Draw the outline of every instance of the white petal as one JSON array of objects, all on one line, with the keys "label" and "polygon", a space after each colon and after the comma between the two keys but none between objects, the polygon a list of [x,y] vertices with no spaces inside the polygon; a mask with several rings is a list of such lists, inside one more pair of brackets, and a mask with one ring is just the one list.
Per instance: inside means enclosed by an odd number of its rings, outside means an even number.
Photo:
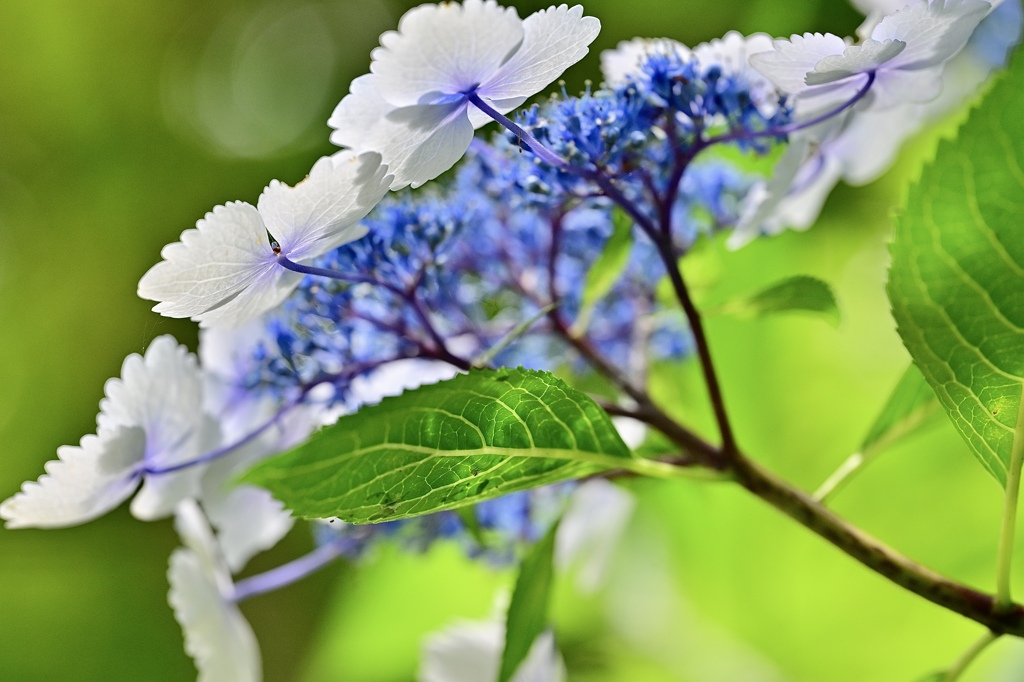
[{"label": "white petal", "polygon": [[293,525],[295,519],[285,510],[283,505],[265,490],[249,486],[239,486],[217,496],[207,494],[203,498],[203,507],[217,530],[217,538],[227,564],[233,573],[240,571],[251,557],[274,546],[286,535]]},{"label": "white petal", "polygon": [[[192,461],[217,447],[220,440],[218,425],[204,410],[204,378],[195,356],[169,336],[160,336],[151,343],[143,358],[133,353],[123,363],[121,378],[109,379],[105,385],[105,398],[101,401],[98,421],[101,429],[118,425],[141,427],[146,432],[145,464],[148,469],[162,469]],[[142,488],[131,504],[131,511],[138,519],[151,520],[169,515],[180,500],[196,496],[203,465],[165,474],[145,474]]]},{"label": "white petal", "polygon": [[230,580],[206,555],[211,549],[208,529],[203,529],[193,513],[190,521],[183,523],[179,513],[179,533],[185,527],[183,538],[191,547],[177,549],[171,555],[168,572],[170,587],[168,600],[183,631],[186,651],[194,660],[199,673],[198,682],[258,682],[262,677],[259,647],[251,628],[236,605],[224,594],[225,580],[230,587]]},{"label": "white petal", "polygon": [[[694,49],[694,54],[705,67],[715,64],[720,65],[725,73],[736,75],[741,74],[751,75],[752,70],[749,64],[749,57],[754,54],[773,50],[773,39],[766,33],[756,33],[746,36],[736,31],[730,31],[721,38],[697,45]],[[755,72],[753,76],[759,78],[763,78]]]},{"label": "white petal", "polygon": [[[477,682],[496,679],[499,671],[501,655],[504,645],[504,624],[500,621],[460,621],[445,630],[429,635],[424,644],[419,673],[417,677],[418,682]],[[564,665],[554,645],[553,635],[548,631],[539,635],[533,644],[528,655],[512,678],[512,682],[563,682],[566,675]]]},{"label": "white petal", "polygon": [[799,94],[809,89],[806,80],[807,74],[813,71],[818,62],[825,57],[843,54],[847,47],[846,42],[837,36],[830,34],[807,34],[791,36],[790,40],[777,40],[773,42],[774,51],[755,54],[750,57],[750,64],[784,92],[792,94]]},{"label": "white petal", "polygon": [[27,527],[52,528],[71,526],[92,520],[115,508],[129,496],[138,485],[139,477],[134,471],[142,461],[145,449],[145,435],[139,427],[117,427],[110,430],[101,430],[99,436],[91,435],[83,437],[79,446],[62,446],[57,452],[59,459],[48,462],[45,466],[46,473],[35,482],[25,482],[21,491],[0,504],[0,516],[10,529]]},{"label": "white petal", "polygon": [[895,58],[906,48],[906,43],[898,40],[887,40],[883,41],[869,40],[862,44],[850,46],[840,55],[827,56],[818,61],[813,71],[807,74],[805,82],[812,86],[830,83],[878,69]]},{"label": "white petal", "polygon": [[217,207],[198,222],[195,229],[186,230],[181,236],[181,241],[165,246],[161,253],[164,260],[151,268],[139,282],[138,295],[142,298],[159,301],[153,310],[169,317],[191,317],[206,323],[242,324],[245,319],[273,307],[286,297],[291,287],[277,287],[279,278],[294,286],[301,277],[295,273],[289,273],[276,263],[263,221],[255,207],[242,201]]},{"label": "white petal", "polygon": [[484,82],[494,74],[523,39],[523,25],[514,8],[502,8],[493,0],[466,0],[462,5],[452,2],[422,5],[407,12],[400,21],[398,30],[381,35],[381,46],[373,51],[371,68],[379,94],[386,101],[396,107],[436,103],[445,96],[463,92]]},{"label": "white petal", "polygon": [[347,147],[357,152],[372,151],[378,152],[394,178],[391,188],[396,189],[411,185],[416,187],[448,170],[464,155],[473,137],[473,127],[466,112],[467,104],[463,102],[443,105],[427,105],[396,108],[390,105],[379,96],[374,85],[375,76],[371,74],[355,79],[350,86],[350,93],[341,101],[329,120],[329,125],[335,129],[330,140],[340,146]]},{"label": "white petal", "polygon": [[580,60],[588,53],[589,47],[600,31],[601,25],[597,18],[583,16],[583,7],[579,5],[569,8],[565,4],[536,12],[523,21],[524,38],[521,46],[497,72],[481,85],[478,93],[489,100],[503,100],[529,97],[539,92],[559,78],[566,69]]},{"label": "white petal", "polygon": [[880,41],[891,39],[904,41],[907,45],[906,50],[890,64],[890,68],[914,70],[937,66],[945,62],[962,49],[977,26],[991,9],[992,5],[981,0],[921,0],[915,4],[898,11],[882,20],[871,33],[872,39]]},{"label": "white petal", "polygon": [[389,190],[392,178],[387,177],[387,168],[381,165],[380,155],[375,153],[360,154],[347,153],[336,157],[324,157],[318,160],[306,179],[291,187],[276,180],[272,181],[259,198],[258,209],[266,227],[279,243],[283,254],[294,260],[302,260],[316,257],[365,234],[365,228],[358,223],[380,200]]},{"label": "white petal", "polygon": [[598,478],[581,484],[573,493],[557,532],[555,557],[557,566],[563,571],[573,568],[577,570],[577,583],[582,591],[591,592],[597,589],[602,582],[614,550],[627,525],[635,505],[632,495],[610,482]]},{"label": "white petal", "polygon": [[[934,100],[941,93],[943,84],[941,68],[911,71],[899,70],[889,70],[879,71],[869,94],[869,106],[866,111],[882,111],[912,103],[924,103]],[[858,111],[856,116],[866,112]]]},{"label": "white petal", "polygon": [[[101,401],[98,422],[102,429],[119,425],[137,426],[160,433],[147,433],[147,450],[153,454],[173,451],[199,425],[204,414],[202,408],[203,377],[196,357],[168,334],[153,339],[143,356],[132,353],[124,360],[120,378],[109,379],[104,385],[105,397]],[[183,460],[174,458],[157,462],[162,465],[173,464]]]},{"label": "white petal", "polygon": [[816,220],[825,201],[840,177],[842,169],[837,159],[820,151],[817,141],[806,135],[794,136],[782,157],[777,163],[769,180],[756,186],[745,199],[741,218],[728,241],[728,246],[735,249],[744,245],[760,234],[777,234],[787,228],[806,229]]},{"label": "white petal", "polygon": [[[631,40],[620,42],[614,50],[606,50],[601,53],[601,68],[604,80],[610,86],[614,87],[624,84],[629,77],[637,73],[645,57],[652,54],[678,54],[682,59],[686,59],[692,52],[683,44],[670,39],[652,39],[636,38]],[[772,49],[769,41],[768,49]]]},{"label": "white petal", "polygon": [[[202,482],[201,503],[217,533],[218,540],[227,564],[232,571],[240,571],[252,556],[274,546],[292,527],[293,519],[280,503],[264,490],[248,486],[234,486],[235,478],[265,457],[285,451],[310,434],[316,423],[308,417],[313,411],[296,408],[281,418],[282,426],[272,426],[255,439],[211,463],[205,472]],[[259,424],[254,420],[250,432],[266,421],[262,417]],[[301,424],[301,435],[292,424]],[[258,408],[256,404],[250,403],[251,407]],[[275,409],[266,418],[272,417]]]},{"label": "white petal", "polygon": [[404,359],[385,364],[367,375],[359,376],[353,380],[350,393],[354,406],[376,404],[386,397],[398,395],[405,391],[452,378],[460,372],[445,362],[416,359]]},{"label": "white petal", "polygon": [[[142,487],[132,501],[130,511],[138,519],[148,521],[163,518],[170,515],[181,501],[196,498],[200,491],[200,482],[208,464],[198,464],[167,473],[148,473],[144,475]],[[164,466],[192,461],[204,454],[215,450],[220,444],[220,434],[219,425],[212,417],[204,416],[193,433],[182,437],[183,443],[166,464],[158,464],[150,466]]]}]

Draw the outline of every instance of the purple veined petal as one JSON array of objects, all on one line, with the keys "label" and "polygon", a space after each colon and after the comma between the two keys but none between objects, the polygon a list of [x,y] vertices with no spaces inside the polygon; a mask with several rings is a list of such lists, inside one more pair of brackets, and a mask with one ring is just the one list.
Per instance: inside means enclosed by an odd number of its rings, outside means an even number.
[{"label": "purple veined petal", "polygon": [[480,84],[479,95],[488,100],[509,100],[515,98],[527,98],[539,92],[559,78],[566,69],[580,60],[589,52],[589,47],[600,31],[601,25],[598,19],[583,15],[583,8],[580,4],[570,8],[566,4],[536,12],[523,21],[524,38],[520,47],[500,69]]},{"label": "purple veined petal", "polygon": [[[203,463],[185,467],[175,471],[164,473],[145,473],[141,488],[132,500],[129,511],[137,518],[146,521],[155,520],[170,516],[181,501],[198,497],[200,492],[200,483],[208,464]],[[146,465],[151,469],[160,469],[193,462],[204,454],[216,449],[221,443],[220,428],[216,420],[204,414],[190,430],[182,434],[178,442],[168,449],[147,457]]]},{"label": "purple veined petal", "polygon": [[939,96],[942,89],[942,72],[940,68],[910,71],[900,70],[883,70],[878,73],[875,82],[872,86],[870,112],[885,111],[905,104],[929,102]]},{"label": "purple veined petal", "polygon": [[467,0],[461,4],[452,2],[422,5],[407,12],[399,22],[398,30],[381,35],[381,46],[373,51],[371,68],[379,94],[385,101],[397,107],[436,103],[447,95],[463,92],[490,78],[523,40],[524,27],[514,8],[503,8],[492,0]]},{"label": "purple veined petal", "polygon": [[[284,276],[284,270],[277,265],[262,218],[256,208],[244,202],[230,202],[211,211],[191,229],[181,234],[181,241],[165,246],[161,253],[164,260],[151,268],[139,282],[138,296],[159,302],[153,310],[169,317],[191,317],[205,324],[220,323],[237,325],[245,322],[245,315],[254,315],[271,308],[283,299],[287,292],[268,294],[277,288],[267,283]],[[285,281],[294,286],[299,277],[289,277]],[[260,298],[259,306],[255,301],[245,302],[246,297]]]},{"label": "purple veined petal", "polygon": [[253,631],[232,599],[232,587],[230,575],[220,556],[208,524],[195,502],[188,501],[181,504],[177,511],[175,525],[186,546],[172,552],[167,573],[170,586],[168,600],[183,631],[186,651],[194,660],[199,673],[198,682],[258,682],[263,678],[259,647]]},{"label": "purple veined petal", "polygon": [[392,189],[421,185],[452,167],[466,153],[473,136],[473,127],[467,114],[468,103],[461,101],[444,105],[424,105],[395,108],[381,98],[374,87],[376,76],[371,74],[353,80],[348,94],[336,108],[328,123],[335,131],[330,138],[333,143],[360,152],[377,151],[393,176]]},{"label": "purple veined petal", "polygon": [[319,159],[305,179],[292,187],[276,180],[272,181],[260,196],[257,206],[266,228],[278,242],[282,253],[294,261],[308,260],[364,235],[366,229],[357,224],[380,200],[389,190],[392,179],[387,176],[387,168],[381,164],[381,155],[372,152],[361,154],[347,152]]},{"label": "purple veined petal", "polygon": [[137,488],[140,478],[137,470],[143,459],[145,448],[145,434],[141,428],[119,426],[108,430],[101,429],[98,435],[88,435],[82,438],[79,446],[61,446],[57,452],[59,459],[48,462],[45,466],[46,473],[36,481],[25,482],[21,491],[0,504],[0,518],[5,519],[7,529],[26,528],[58,528],[76,525],[95,519],[120,505]]},{"label": "purple veined petal", "polygon": [[903,70],[916,70],[939,66],[960,51],[966,44],[974,30],[991,9],[992,5],[981,0],[921,0],[884,18],[871,32],[871,38],[880,41],[892,39],[904,41],[908,47],[889,64],[889,68],[897,68]]},{"label": "purple veined petal", "polygon": [[784,92],[795,95],[800,94],[808,89],[806,77],[824,57],[842,55],[847,48],[847,44],[843,39],[831,34],[806,33],[791,36],[790,40],[777,40],[773,42],[774,51],[754,54],[749,58],[751,65]]}]

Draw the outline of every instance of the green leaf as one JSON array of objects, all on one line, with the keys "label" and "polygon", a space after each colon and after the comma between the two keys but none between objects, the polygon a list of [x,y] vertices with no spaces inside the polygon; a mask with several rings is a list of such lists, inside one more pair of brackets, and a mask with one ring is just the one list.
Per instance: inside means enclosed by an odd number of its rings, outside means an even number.
[{"label": "green leaf", "polygon": [[507,614],[505,641],[498,682],[508,682],[527,656],[535,639],[547,627],[549,602],[554,576],[554,550],[558,525],[556,522],[522,561]]},{"label": "green leaf", "polygon": [[935,393],[917,366],[911,365],[900,379],[882,410],[872,425],[860,447],[860,453],[866,458],[870,457],[892,444],[924,427],[935,423],[935,418],[941,414],[941,406]]},{"label": "green leaf", "polygon": [[847,483],[852,476],[872,461],[875,456],[894,443],[939,420],[943,413],[938,399],[925,378],[912,363],[900,379],[886,403],[870,428],[858,451],[846,459],[835,472],[827,478],[814,494],[815,500],[825,501]]},{"label": "green leaf", "polygon": [[909,189],[902,214],[897,218],[888,291],[900,336],[954,424],[985,469],[1005,486],[1018,419],[1024,375],[1024,230],[1024,119],[1018,113],[1024,105],[1024,64],[1018,56],[1008,74],[992,90],[981,106],[972,112],[956,141],[944,140],[917,183]]},{"label": "green leaf", "polygon": [[632,232],[632,219],[620,208],[616,207],[612,214],[613,231],[600,255],[587,273],[582,294],[580,311],[573,326],[572,333],[576,336],[582,335],[588,327],[596,305],[607,295],[627,267],[631,248],[633,243]]},{"label": "green leaf", "polygon": [[592,400],[549,373],[521,369],[477,370],[388,399],[342,418],[293,451],[267,460],[246,474],[242,481],[266,488],[298,516],[308,518],[338,517],[351,523],[367,523],[404,518],[472,504],[520,490],[647,461],[634,459],[607,415]]},{"label": "green leaf", "polygon": [[742,316],[763,316],[783,312],[806,312],[820,315],[834,326],[838,326],[840,319],[840,312],[834,295],[829,285],[823,281],[810,276],[798,275],[780,281],[746,298],[735,300],[715,308],[712,312]]}]

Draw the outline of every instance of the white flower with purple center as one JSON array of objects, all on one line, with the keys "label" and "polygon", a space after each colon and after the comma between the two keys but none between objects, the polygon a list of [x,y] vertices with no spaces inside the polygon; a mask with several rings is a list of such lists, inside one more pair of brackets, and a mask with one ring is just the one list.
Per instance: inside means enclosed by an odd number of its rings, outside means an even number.
[{"label": "white flower with purple center", "polygon": [[134,516],[147,521],[169,515],[180,501],[198,494],[203,466],[186,466],[219,443],[217,424],[203,409],[201,372],[194,356],[167,335],[154,340],[143,357],[132,353],[124,362],[120,379],[108,379],[100,406],[97,434],[83,437],[79,446],[65,446],[58,449],[58,459],[45,464],[46,473],[37,481],[24,483],[22,491],[0,504],[0,516],[9,528],[55,528],[80,524],[100,516],[120,505],[143,483],[130,508]]},{"label": "white flower with purple center", "polygon": [[139,282],[138,296],[159,302],[153,310],[169,317],[190,317],[204,325],[239,326],[280,304],[294,289],[303,276],[281,264],[305,263],[365,234],[365,228],[358,224],[389,190],[391,179],[377,154],[356,154],[344,152],[318,160],[307,178],[292,188],[275,180],[262,192],[256,207],[241,201],[219,206],[181,235],[181,241],[165,246],[161,253],[164,260],[150,269]]},{"label": "white flower with purple center", "polygon": [[172,552],[167,573],[170,586],[168,600],[183,631],[186,652],[193,658],[198,671],[198,682],[257,682],[263,677],[259,647],[255,635],[236,604],[236,592],[231,575],[205,517],[194,501],[185,501],[177,509],[175,526],[185,546]]},{"label": "white flower with purple center", "polygon": [[774,42],[774,50],[750,56],[751,63],[783,91],[798,96],[802,111],[821,112],[864,95],[876,111],[911,102],[924,102],[935,98],[942,88],[941,66],[963,48],[976,27],[991,9],[991,4],[982,0],[921,0],[884,18],[871,29],[869,37],[859,44],[849,45],[846,40],[831,34],[805,34]]},{"label": "white flower with purple center", "polygon": [[588,47],[601,29],[597,18],[583,16],[582,5],[550,7],[521,20],[514,8],[503,8],[492,0],[467,0],[463,3],[426,4],[408,11],[400,21],[398,30],[382,34],[380,47],[372,52],[371,73],[352,81],[349,93],[336,108],[328,123],[335,131],[330,138],[335,144],[358,151],[378,151],[395,176],[393,187],[418,186],[451,168],[468,149],[475,130],[494,118],[485,109],[504,115],[547,86],[588,53]]}]

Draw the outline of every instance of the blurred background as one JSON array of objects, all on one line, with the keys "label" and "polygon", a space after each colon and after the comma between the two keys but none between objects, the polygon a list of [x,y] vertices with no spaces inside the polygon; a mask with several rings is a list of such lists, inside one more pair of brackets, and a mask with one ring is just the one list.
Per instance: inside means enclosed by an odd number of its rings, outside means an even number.
[{"label": "blurred background", "polygon": [[[247,1],[6,0],[0,8],[0,500],[40,473],[57,448],[92,432],[105,378],[118,375],[123,357],[168,332],[195,348],[196,327],[156,316],[134,293],[139,276],[158,259],[159,250],[215,205],[235,198],[253,202],[270,178],[296,183],[330,146],[325,121],[353,78],[367,70],[370,48],[412,3],[386,0]],[[554,618],[572,681],[714,681],[718,680],[907,681],[948,664],[982,632],[980,627],[896,588],[758,501],[728,487],[636,482],[639,507],[618,555],[606,594],[590,600],[561,588]],[[844,315],[838,330],[811,318],[783,317],[760,321],[711,320],[709,330],[742,444],[771,468],[811,489],[853,451],[908,361],[892,326],[883,289],[890,212],[930,143],[925,135],[887,177],[866,188],[838,190],[814,230],[763,241],[721,257],[722,294],[744,292],[791,273],[817,274],[835,286]],[[0,680],[188,680],[195,675],[166,599],[166,559],[178,542],[169,522],[142,524],[122,509],[86,526],[58,531],[0,531]],[[459,618],[490,614],[496,589],[509,585],[511,574],[466,561],[454,547],[441,546],[422,557],[386,551],[365,566],[334,566],[301,584],[244,605],[262,646],[267,680],[385,682],[413,680],[422,636]],[[835,500],[838,511],[917,560],[980,588],[992,590],[1001,493],[945,424],[892,450]],[[566,75],[570,92],[599,77],[597,53],[633,36],[675,38],[692,45],[734,29],[784,35],[812,30],[851,36],[861,17],[841,0],[585,0],[585,7],[604,27],[589,57]],[[695,422],[707,424],[692,366],[661,368],[660,394]],[[1018,642],[1001,641],[966,678],[970,680],[1021,680],[1024,651]],[[312,542],[301,524],[286,541],[248,568],[258,572],[307,551]],[[512,2],[524,17],[545,2]]]}]

